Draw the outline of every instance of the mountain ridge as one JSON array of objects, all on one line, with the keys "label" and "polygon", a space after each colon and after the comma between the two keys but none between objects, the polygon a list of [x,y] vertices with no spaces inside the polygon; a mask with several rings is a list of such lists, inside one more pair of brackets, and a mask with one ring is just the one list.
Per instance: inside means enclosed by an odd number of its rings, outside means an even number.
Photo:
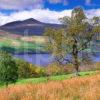
[{"label": "mountain ridge", "polygon": [[58,24],[44,23],[32,18],[29,18],[31,19],[27,19],[22,21],[16,21],[8,23],[4,25],[0,26],[0,30],[2,30],[10,32],[16,34],[25,35],[26,34],[30,36],[31,35],[39,35],[39,36],[43,35],[44,31],[45,33],[45,28],[55,28],[56,29],[61,28],[64,26],[60,24]]}]

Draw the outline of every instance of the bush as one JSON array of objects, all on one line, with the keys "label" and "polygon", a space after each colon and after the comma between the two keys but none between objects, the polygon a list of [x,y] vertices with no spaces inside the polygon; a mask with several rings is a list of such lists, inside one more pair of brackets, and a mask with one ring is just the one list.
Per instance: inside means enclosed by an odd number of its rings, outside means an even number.
[{"label": "bush", "polygon": [[46,74],[49,75],[56,75],[67,74],[72,73],[74,69],[72,65],[73,64],[61,65],[57,64],[59,63],[53,63],[49,65],[46,69]]},{"label": "bush", "polygon": [[94,64],[94,69],[96,70],[100,70],[100,62],[98,62]]},{"label": "bush", "polygon": [[74,68],[72,64],[68,64],[62,67],[62,73],[65,74],[69,74],[73,72],[74,70]]},{"label": "bush", "polygon": [[6,84],[7,85],[10,83],[15,83],[17,81],[18,77],[18,67],[17,67],[15,62],[12,56],[6,52],[2,51],[0,53],[0,80],[1,82]]},{"label": "bush", "polygon": [[46,71],[45,67],[37,67],[36,66],[35,71],[38,75],[38,77],[46,76]]},{"label": "bush", "polygon": [[30,78],[37,75],[36,74],[35,72],[34,72],[32,67],[34,66],[30,66],[30,64],[29,63],[19,59],[18,60],[17,58],[16,63],[18,67],[18,77],[21,78]]},{"label": "bush", "polygon": [[46,75],[57,75],[61,73],[61,67],[57,65],[59,64],[54,63],[52,64],[51,64],[47,67],[46,68]]},{"label": "bush", "polygon": [[18,74],[19,78],[27,78],[38,77],[45,76],[45,68],[41,68],[31,64],[22,60],[18,59],[17,58],[16,63],[18,67]]}]

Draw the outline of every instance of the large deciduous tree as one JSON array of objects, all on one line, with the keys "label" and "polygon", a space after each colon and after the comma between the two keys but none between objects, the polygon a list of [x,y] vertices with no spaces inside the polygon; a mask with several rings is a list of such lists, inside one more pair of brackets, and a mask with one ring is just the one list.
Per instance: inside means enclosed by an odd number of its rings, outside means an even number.
[{"label": "large deciduous tree", "polygon": [[[78,7],[74,9],[73,8],[71,15],[71,17],[68,17],[66,16],[62,18],[60,18],[60,20],[64,25],[64,27],[60,29],[46,29],[45,36],[46,34],[49,38],[48,46],[48,50],[50,50],[54,55],[56,60],[61,64],[64,62],[67,63],[72,63],[74,66],[76,74],[78,75],[79,69],[80,64],[85,61],[87,61],[85,57],[85,55],[79,55],[83,52],[81,51],[85,51],[88,47],[89,48],[94,35],[95,34],[100,32],[100,19],[99,17],[95,17],[91,19],[88,19],[85,14],[82,8]],[[66,55],[70,55],[71,56],[70,58]]]}]

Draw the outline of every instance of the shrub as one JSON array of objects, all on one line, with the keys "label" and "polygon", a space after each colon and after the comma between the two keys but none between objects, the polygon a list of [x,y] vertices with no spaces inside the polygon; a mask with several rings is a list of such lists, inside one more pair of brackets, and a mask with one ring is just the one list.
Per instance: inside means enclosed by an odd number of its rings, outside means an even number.
[{"label": "shrub", "polygon": [[19,78],[27,78],[38,77],[45,76],[45,68],[40,67],[42,68],[39,67],[24,61],[19,59],[18,60],[17,58],[16,63],[18,67],[18,74]]},{"label": "shrub", "polygon": [[46,69],[46,74],[49,75],[55,75],[68,74],[73,72],[74,68],[72,64],[62,65],[57,64],[59,63],[53,63],[49,65]]},{"label": "shrub", "polygon": [[38,75],[39,77],[44,76],[46,76],[46,68],[42,67],[36,67],[35,71]]},{"label": "shrub", "polygon": [[37,75],[37,73],[35,73],[34,68],[34,66],[30,64],[29,63],[24,61],[20,59],[18,59],[17,58],[16,63],[18,67],[18,77],[21,78],[27,78],[36,77]]},{"label": "shrub", "polygon": [[52,63],[54,64],[50,64],[47,68],[46,66],[46,74],[49,75],[56,75],[61,73],[61,70],[60,65],[59,67],[57,63]]},{"label": "shrub", "polygon": [[0,53],[0,80],[1,82],[6,84],[6,86],[10,83],[15,83],[17,81],[18,77],[18,67],[17,67],[15,62],[12,56],[6,52],[2,51]]},{"label": "shrub", "polygon": [[96,70],[100,70],[100,62],[98,62],[94,64],[94,69]]},{"label": "shrub", "polygon": [[62,68],[62,73],[64,74],[68,74],[73,72],[74,70],[74,68],[72,64],[67,64],[66,66],[65,64]]}]

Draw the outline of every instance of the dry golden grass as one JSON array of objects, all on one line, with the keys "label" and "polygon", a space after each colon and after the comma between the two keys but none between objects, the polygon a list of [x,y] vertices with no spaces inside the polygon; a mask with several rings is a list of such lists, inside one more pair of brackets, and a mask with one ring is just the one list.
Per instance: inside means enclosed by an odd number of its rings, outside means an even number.
[{"label": "dry golden grass", "polygon": [[11,45],[16,47],[17,45],[18,47],[21,46],[20,42],[15,41],[17,42],[15,42],[14,40],[11,44]]},{"label": "dry golden grass", "polygon": [[0,100],[100,100],[100,75],[96,75],[92,76],[89,76],[81,78],[80,77],[72,78],[68,80],[60,81],[51,81],[46,83],[34,84],[21,85],[10,86],[6,89],[1,89],[0,92]]},{"label": "dry golden grass", "polygon": [[30,37],[22,37],[21,40],[28,42],[43,43],[49,42],[48,41],[48,37],[46,36],[32,36]]}]

